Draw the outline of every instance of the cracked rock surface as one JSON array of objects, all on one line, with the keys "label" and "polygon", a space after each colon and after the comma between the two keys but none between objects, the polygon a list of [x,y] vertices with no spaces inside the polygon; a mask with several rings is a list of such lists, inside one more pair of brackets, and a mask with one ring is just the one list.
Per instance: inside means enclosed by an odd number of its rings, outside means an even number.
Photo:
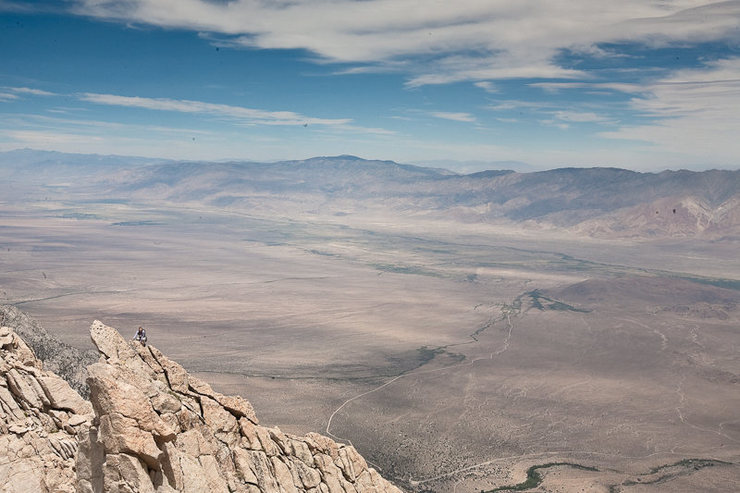
[{"label": "cracked rock surface", "polygon": [[250,403],[241,397],[222,395],[153,348],[124,340],[116,330],[97,321],[91,327],[91,337],[100,354],[100,360],[87,368],[90,402],[82,398],[65,380],[45,369],[31,347],[10,327],[0,326],[0,493],[164,493],[168,492],[273,493],[402,493],[399,489],[381,477],[351,446],[339,444],[314,432],[302,437],[282,433],[278,428],[261,427]]},{"label": "cracked rock surface", "polygon": [[75,492],[77,483],[75,465],[78,448],[78,435],[86,433],[94,416],[92,406],[72,389],[67,382],[55,374],[45,370],[31,348],[9,327],[2,326],[0,333],[0,493],[26,493]]},{"label": "cracked rock surface", "polygon": [[91,336],[101,355],[100,361],[88,367],[88,382],[95,418],[93,425],[82,430],[76,461],[78,492],[207,492],[282,493],[400,493],[399,489],[384,479],[370,467],[352,446],[338,444],[326,437],[312,433],[302,437],[285,434],[278,429],[260,426],[250,403],[239,396],[226,396],[214,391],[208,384],[190,375],[178,364],[170,360],[153,346],[144,346],[124,340],[116,330],[96,321],[91,328]]},{"label": "cracked rock surface", "polygon": [[81,351],[56,338],[51,334],[35,320],[13,305],[0,305],[0,325],[11,328],[32,350],[38,359],[42,361],[46,370],[53,372],[68,382],[72,388],[87,399],[88,391],[85,381],[87,376],[86,366],[96,362],[97,354],[93,349],[86,351]]}]

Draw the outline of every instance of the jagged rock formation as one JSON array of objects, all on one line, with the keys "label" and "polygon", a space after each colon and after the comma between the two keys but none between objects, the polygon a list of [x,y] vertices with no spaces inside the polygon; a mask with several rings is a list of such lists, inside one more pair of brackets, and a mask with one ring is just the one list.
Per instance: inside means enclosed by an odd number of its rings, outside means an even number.
[{"label": "jagged rock formation", "polygon": [[206,383],[189,375],[181,366],[167,358],[154,347],[128,343],[115,330],[96,321],[91,328],[91,335],[102,356],[101,362],[90,366],[88,382],[97,422],[82,441],[78,462],[80,492],[172,492],[303,492],[328,493],[395,492],[399,490],[381,478],[351,446],[340,445],[323,436],[312,434],[301,438],[284,434],[279,429],[260,427],[250,403],[240,397],[225,396],[216,392]]},{"label": "jagged rock formation", "polygon": [[100,361],[89,367],[90,402],[84,400],[61,378],[43,369],[33,352],[9,327],[0,328],[0,469],[0,493],[50,492],[111,493],[220,492],[227,493],[401,493],[371,468],[352,446],[338,444],[326,437],[313,433],[300,437],[284,434],[279,429],[260,426],[250,403],[241,397],[222,395],[166,357],[154,347],[125,341],[116,330],[96,321],[91,328],[91,336],[100,353]]},{"label": "jagged rock formation", "polygon": [[75,459],[78,447],[77,434],[88,427],[93,417],[91,404],[84,400],[62,379],[53,373],[43,370],[42,364],[23,340],[8,327],[0,327],[0,493],[32,492],[37,493],[76,492]]},{"label": "jagged rock formation", "polygon": [[87,397],[89,392],[86,384],[87,372],[86,367],[96,361],[98,357],[97,353],[93,350],[83,352],[61,341],[46,331],[38,322],[16,307],[9,305],[0,305],[0,325],[11,328],[33,351],[38,359],[44,362],[44,368],[63,378],[83,397]]}]

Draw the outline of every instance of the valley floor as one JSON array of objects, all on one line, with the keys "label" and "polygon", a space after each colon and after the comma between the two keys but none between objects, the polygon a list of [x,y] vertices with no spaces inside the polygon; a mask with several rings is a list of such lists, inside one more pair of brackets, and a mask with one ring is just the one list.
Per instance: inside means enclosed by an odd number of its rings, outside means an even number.
[{"label": "valley floor", "polygon": [[740,261],[735,256],[737,244],[688,240],[612,242],[563,236],[555,232],[521,231],[408,220],[400,223],[373,218],[270,219],[223,211],[135,208],[99,204],[89,218],[72,218],[62,210],[7,210],[0,231],[0,301],[26,310],[46,328],[73,346],[89,349],[87,328],[95,318],[125,330],[145,326],[154,345],[226,394],[239,393],[251,401],[263,422],[297,434],[315,431],[352,443],[383,475],[409,491],[470,493],[516,486],[541,491],[729,491],[740,489],[740,361],[737,356],[740,345]]}]

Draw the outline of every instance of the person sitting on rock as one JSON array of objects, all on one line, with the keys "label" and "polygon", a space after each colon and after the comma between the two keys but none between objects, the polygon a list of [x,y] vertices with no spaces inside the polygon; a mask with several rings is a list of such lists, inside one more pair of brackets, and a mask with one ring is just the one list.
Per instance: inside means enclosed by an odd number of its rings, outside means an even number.
[{"label": "person sitting on rock", "polygon": [[144,346],[146,346],[147,337],[146,335],[146,331],[140,326],[137,331],[133,339],[134,341],[138,341]]}]

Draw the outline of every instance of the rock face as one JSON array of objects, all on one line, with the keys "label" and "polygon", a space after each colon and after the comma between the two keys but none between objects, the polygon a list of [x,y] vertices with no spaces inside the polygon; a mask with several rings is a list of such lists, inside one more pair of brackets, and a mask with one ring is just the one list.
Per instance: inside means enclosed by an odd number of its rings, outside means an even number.
[{"label": "rock face", "polygon": [[284,434],[279,429],[260,426],[250,403],[238,396],[225,396],[215,391],[206,383],[188,374],[181,366],[167,358],[155,348],[125,341],[116,330],[96,321],[91,328],[91,336],[100,353],[100,361],[87,368],[91,402],[84,401],[62,378],[44,370],[31,349],[8,327],[0,329],[0,433],[0,492],[155,493],[173,492],[274,493],[400,493],[399,489],[379,476],[351,446],[342,445],[316,433],[301,437]]},{"label": "rock face", "polygon": [[75,492],[77,483],[75,471],[75,460],[78,448],[78,435],[84,431],[85,435],[94,416],[92,407],[59,376],[44,370],[31,348],[9,327],[0,327],[0,492],[28,493]]},{"label": "rock face", "polygon": [[300,492],[331,493],[401,492],[380,477],[351,446],[340,445],[318,434],[299,437],[284,434],[279,429],[260,426],[251,405],[241,397],[225,396],[215,391],[206,383],[188,374],[181,366],[167,358],[154,347],[126,342],[116,330],[96,321],[91,328],[91,337],[101,353],[101,361],[89,367],[88,385],[96,417],[95,425],[84,431],[77,460],[79,492],[194,492],[295,493]]},{"label": "rock face", "polygon": [[17,308],[9,305],[0,305],[0,325],[10,327],[32,349],[38,359],[44,362],[45,369],[58,375],[68,382],[72,388],[85,397],[89,396],[86,381],[87,374],[86,367],[97,360],[97,353],[93,350],[83,352],[59,340],[47,332],[39,323]]}]

